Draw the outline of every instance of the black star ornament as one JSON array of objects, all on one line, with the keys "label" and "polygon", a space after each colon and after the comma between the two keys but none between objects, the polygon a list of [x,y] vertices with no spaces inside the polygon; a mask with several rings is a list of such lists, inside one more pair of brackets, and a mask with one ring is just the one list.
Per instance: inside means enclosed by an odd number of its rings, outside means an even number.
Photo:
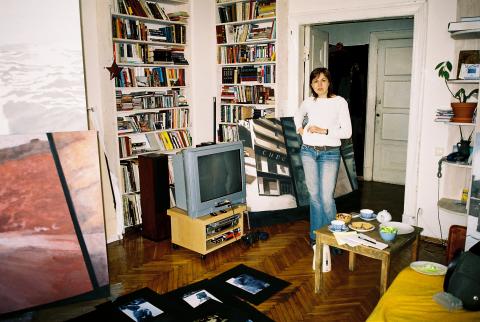
[{"label": "black star ornament", "polygon": [[119,77],[122,70],[122,68],[117,65],[115,60],[110,67],[106,67],[106,68],[110,73],[110,80],[111,80],[116,77]]}]

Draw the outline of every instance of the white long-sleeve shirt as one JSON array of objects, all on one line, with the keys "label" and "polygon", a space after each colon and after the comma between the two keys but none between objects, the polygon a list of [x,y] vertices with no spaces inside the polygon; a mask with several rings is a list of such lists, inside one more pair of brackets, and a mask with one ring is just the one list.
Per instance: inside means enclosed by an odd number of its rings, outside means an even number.
[{"label": "white long-sleeve shirt", "polygon": [[[341,139],[349,139],[352,133],[351,122],[348,108],[348,104],[344,98],[340,96],[336,96],[331,98],[319,98],[309,97],[303,101],[298,111],[295,113],[294,120],[297,130],[302,128],[302,124],[305,114],[308,118],[308,122],[304,129],[302,139],[304,144],[315,146],[341,146]],[[328,129],[328,135],[316,133],[310,133],[307,128],[311,125],[315,125],[321,128]]]}]

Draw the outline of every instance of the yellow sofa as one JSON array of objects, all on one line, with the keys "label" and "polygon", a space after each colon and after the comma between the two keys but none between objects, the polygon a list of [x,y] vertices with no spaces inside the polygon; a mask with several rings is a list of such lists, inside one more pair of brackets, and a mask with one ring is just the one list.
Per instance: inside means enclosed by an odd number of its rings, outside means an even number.
[{"label": "yellow sofa", "polygon": [[480,311],[475,312],[463,310],[459,310],[450,312],[445,308],[435,302],[433,295],[443,291],[443,286],[444,276],[432,276],[421,274],[408,267],[401,271],[382,297],[369,317],[366,322],[375,322],[386,321],[397,322],[426,321],[430,322],[435,321],[448,322],[461,321],[463,322],[472,321],[480,322]]}]

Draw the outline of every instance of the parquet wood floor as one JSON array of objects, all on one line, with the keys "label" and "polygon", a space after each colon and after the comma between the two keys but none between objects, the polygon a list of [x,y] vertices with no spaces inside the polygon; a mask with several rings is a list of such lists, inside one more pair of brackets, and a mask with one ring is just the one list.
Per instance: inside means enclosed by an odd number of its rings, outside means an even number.
[{"label": "parquet wood floor", "polygon": [[[170,241],[153,242],[143,238],[137,234],[127,236],[124,240],[108,245],[109,264],[112,298],[147,286],[161,294],[196,281],[215,276],[241,263],[288,281],[292,284],[256,308],[276,321],[349,321],[365,321],[379,299],[380,262],[360,256],[357,257],[357,269],[353,272],[348,271],[348,253],[332,256],[332,271],[326,275],[326,291],[322,294],[314,294],[314,273],[312,269],[312,249],[309,245],[307,235],[308,221],[303,220],[261,228],[271,234],[267,241],[258,241],[252,246],[245,246],[241,240],[208,255],[202,260],[199,254],[183,248],[172,249]],[[106,301],[101,300],[79,303],[59,308],[30,313],[29,318],[22,321],[62,321],[82,314],[92,310],[94,305]],[[445,260],[444,247],[422,241],[419,260],[432,260],[443,264]],[[392,276],[396,274],[409,263],[410,254],[407,252],[392,260]]]}]

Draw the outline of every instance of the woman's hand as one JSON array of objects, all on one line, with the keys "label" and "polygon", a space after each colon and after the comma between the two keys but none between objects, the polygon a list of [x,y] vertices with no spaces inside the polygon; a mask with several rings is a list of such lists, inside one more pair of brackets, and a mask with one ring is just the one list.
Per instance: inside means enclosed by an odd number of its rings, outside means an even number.
[{"label": "woman's hand", "polygon": [[307,129],[307,131],[311,133],[326,134],[328,133],[328,129],[317,127],[319,126],[314,125],[310,125]]},{"label": "woman's hand", "polygon": [[303,136],[304,128],[299,128],[298,131],[297,131],[300,136]]}]

